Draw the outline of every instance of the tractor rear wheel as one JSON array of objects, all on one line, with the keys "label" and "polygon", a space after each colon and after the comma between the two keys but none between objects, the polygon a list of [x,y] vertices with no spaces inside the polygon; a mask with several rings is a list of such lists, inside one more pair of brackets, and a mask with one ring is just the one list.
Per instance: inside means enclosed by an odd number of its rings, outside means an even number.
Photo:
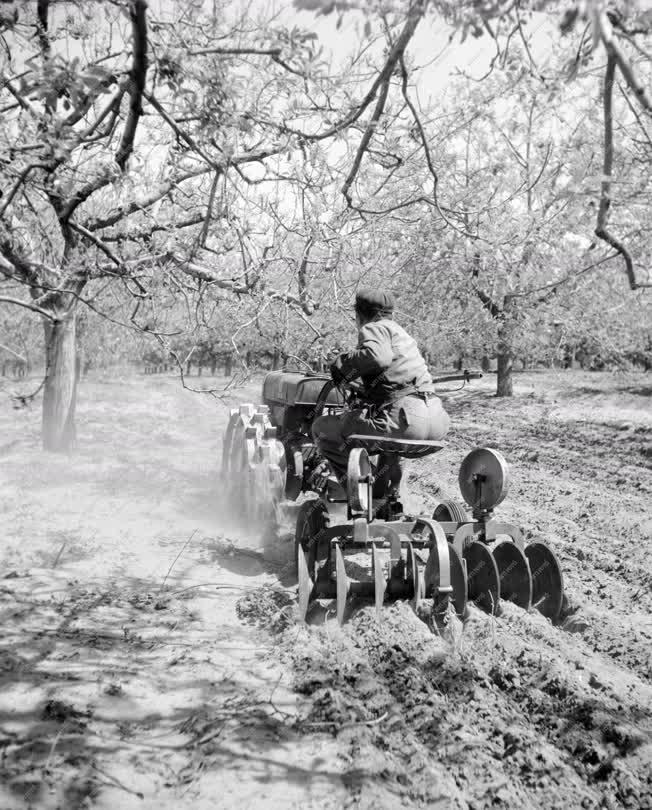
[{"label": "tractor rear wheel", "polygon": [[440,503],[435,509],[433,513],[433,520],[440,522],[445,522],[468,523],[469,519],[465,508],[452,500],[447,500]]}]

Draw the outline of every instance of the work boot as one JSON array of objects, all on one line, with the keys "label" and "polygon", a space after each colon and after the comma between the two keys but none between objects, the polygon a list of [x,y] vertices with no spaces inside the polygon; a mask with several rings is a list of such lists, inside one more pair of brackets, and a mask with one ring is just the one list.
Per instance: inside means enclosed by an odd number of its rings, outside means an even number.
[{"label": "work boot", "polygon": [[312,472],[307,481],[307,487],[321,494],[326,491],[329,479],[334,478],[329,462],[323,459]]},{"label": "work boot", "polygon": [[400,457],[396,453],[391,454],[379,454],[374,473],[373,495],[374,499],[380,499],[392,497],[399,497],[400,486],[402,478],[402,465]]}]

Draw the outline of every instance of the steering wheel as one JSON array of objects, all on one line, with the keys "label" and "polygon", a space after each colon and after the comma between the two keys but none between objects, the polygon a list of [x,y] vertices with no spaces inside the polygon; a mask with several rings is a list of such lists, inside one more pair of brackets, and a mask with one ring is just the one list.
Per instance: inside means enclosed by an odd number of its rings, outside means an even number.
[{"label": "steering wheel", "polygon": [[327,401],[330,394],[334,388],[338,388],[343,396],[346,405],[350,405],[353,399],[360,396],[364,390],[363,386],[357,381],[351,381],[344,383],[336,384],[332,379],[325,382],[316,400],[313,413],[314,413],[313,419],[320,417],[323,413]]}]

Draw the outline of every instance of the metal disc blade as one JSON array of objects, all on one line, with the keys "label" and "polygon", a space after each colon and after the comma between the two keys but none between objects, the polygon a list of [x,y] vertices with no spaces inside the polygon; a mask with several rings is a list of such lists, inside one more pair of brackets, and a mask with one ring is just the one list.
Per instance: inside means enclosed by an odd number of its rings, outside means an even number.
[{"label": "metal disc blade", "polygon": [[451,568],[451,582],[453,589],[453,596],[452,598],[456,613],[460,619],[464,617],[466,610],[468,595],[468,580],[466,570],[462,559],[454,548],[452,544],[449,544],[449,549]]},{"label": "metal disc blade", "polygon": [[298,573],[298,599],[299,615],[300,621],[305,621],[314,586],[309,573],[308,563],[305,552],[300,547],[297,553]]},{"label": "metal disc blade", "polygon": [[533,585],[532,606],[554,622],[558,619],[562,606],[564,593],[562,572],[556,557],[550,548],[544,542],[538,541],[532,543],[526,547],[525,552],[530,567]]},{"label": "metal disc blade", "polygon": [[443,618],[447,612],[449,603],[452,602],[456,614],[463,619],[467,603],[468,581],[462,560],[452,544],[448,544],[450,572],[450,579],[453,590],[452,594],[438,594],[437,589],[440,581],[439,568],[439,556],[435,553],[431,552],[426,565],[424,575],[425,582],[424,587],[426,598],[433,598],[433,616],[438,620]]},{"label": "metal disc blade", "polygon": [[380,619],[387,585],[384,575],[381,556],[379,551],[375,545],[372,549],[372,564],[374,579],[374,587],[375,603],[377,618]]},{"label": "metal disc blade", "polygon": [[415,557],[413,547],[411,542],[405,543],[406,557],[405,576],[407,581],[411,581],[413,578],[413,570],[415,561]]},{"label": "metal disc blade", "polygon": [[528,561],[523,552],[510,540],[497,545],[492,552],[498,568],[500,581],[500,594],[501,598],[512,602],[526,610],[530,609],[532,598],[532,580]]},{"label": "metal disc blade", "polygon": [[467,546],[463,555],[467,565],[468,587],[468,598],[484,611],[494,614],[497,612],[500,595],[500,583],[498,569],[492,553],[485,544],[479,541],[471,541]]},{"label": "metal disc blade", "polygon": [[416,611],[419,601],[425,598],[425,586],[422,568],[424,567],[416,554],[414,548],[410,542],[408,550],[409,569],[412,581],[412,608]]},{"label": "metal disc blade", "polygon": [[412,533],[412,537],[416,533],[428,547],[429,553],[426,569],[431,565],[431,574],[429,579],[424,574],[424,592],[426,599],[443,594],[450,593],[452,586],[450,580],[450,558],[449,547],[444,531],[437,522],[424,518],[419,518]]},{"label": "metal disc blade", "polygon": [[413,579],[413,585],[414,593],[412,601],[412,606],[416,613],[419,604],[425,597],[425,585],[423,575],[423,565],[417,561],[417,562],[414,568]]},{"label": "metal disc blade", "polygon": [[345,569],[343,556],[340,547],[336,545],[336,584],[337,588],[336,593],[337,615],[337,619],[340,626],[344,623],[346,611],[346,605],[349,589],[349,584]]}]

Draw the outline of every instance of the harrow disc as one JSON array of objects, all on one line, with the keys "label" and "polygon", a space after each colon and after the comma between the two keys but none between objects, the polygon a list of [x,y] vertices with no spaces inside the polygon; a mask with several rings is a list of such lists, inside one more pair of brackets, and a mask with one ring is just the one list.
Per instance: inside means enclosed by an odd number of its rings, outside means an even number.
[{"label": "harrow disc", "polygon": [[487,546],[479,541],[473,540],[466,546],[463,555],[467,567],[468,585],[468,598],[483,610],[493,614],[497,613],[500,596],[500,583],[499,574],[495,559]]},{"label": "harrow disc", "polygon": [[450,581],[452,588],[452,594],[444,594],[436,595],[436,588],[440,581],[439,556],[431,552],[427,562],[424,574],[426,598],[433,598],[433,616],[439,624],[444,617],[451,602],[458,618],[463,618],[465,613],[467,604],[468,580],[464,563],[452,544],[448,544],[450,572]]},{"label": "harrow disc", "polygon": [[[439,623],[446,614],[451,601],[464,612],[466,603],[467,585],[463,566],[452,546],[448,544],[446,536],[441,526],[436,521],[423,518],[419,518],[413,530],[413,536],[417,535],[422,540],[428,536],[429,555],[423,574],[423,591],[425,598],[433,598],[433,616]],[[456,602],[456,587],[457,589],[457,605]]]},{"label": "harrow disc", "polygon": [[505,458],[496,450],[489,448],[474,448],[463,460],[460,467],[458,479],[460,490],[464,499],[473,509],[482,511],[492,509],[503,501],[507,494],[509,483],[509,469]]},{"label": "harrow disc", "polygon": [[372,548],[372,568],[374,580],[374,595],[377,618],[380,619],[380,617],[387,587],[387,582],[384,575],[383,566],[383,562],[380,551],[375,543]]},{"label": "harrow disc", "polygon": [[498,568],[500,583],[500,597],[515,604],[526,610],[530,609],[532,598],[532,578],[527,558],[523,552],[512,541],[506,541],[497,545],[492,552]]},{"label": "harrow disc", "polygon": [[425,598],[425,581],[423,573],[424,563],[417,554],[411,542],[407,542],[407,563],[406,578],[411,584],[412,595],[411,604],[416,613],[420,601]]},{"label": "harrow disc", "polygon": [[347,610],[347,601],[350,589],[350,582],[346,573],[343,555],[339,545],[335,545],[336,567],[336,600],[337,620],[340,625],[343,625],[346,618]]},{"label": "harrow disc", "polygon": [[537,540],[526,546],[525,553],[530,567],[533,586],[532,605],[553,622],[559,618],[563,602],[564,593],[562,572],[556,556],[546,543],[541,540]]}]

